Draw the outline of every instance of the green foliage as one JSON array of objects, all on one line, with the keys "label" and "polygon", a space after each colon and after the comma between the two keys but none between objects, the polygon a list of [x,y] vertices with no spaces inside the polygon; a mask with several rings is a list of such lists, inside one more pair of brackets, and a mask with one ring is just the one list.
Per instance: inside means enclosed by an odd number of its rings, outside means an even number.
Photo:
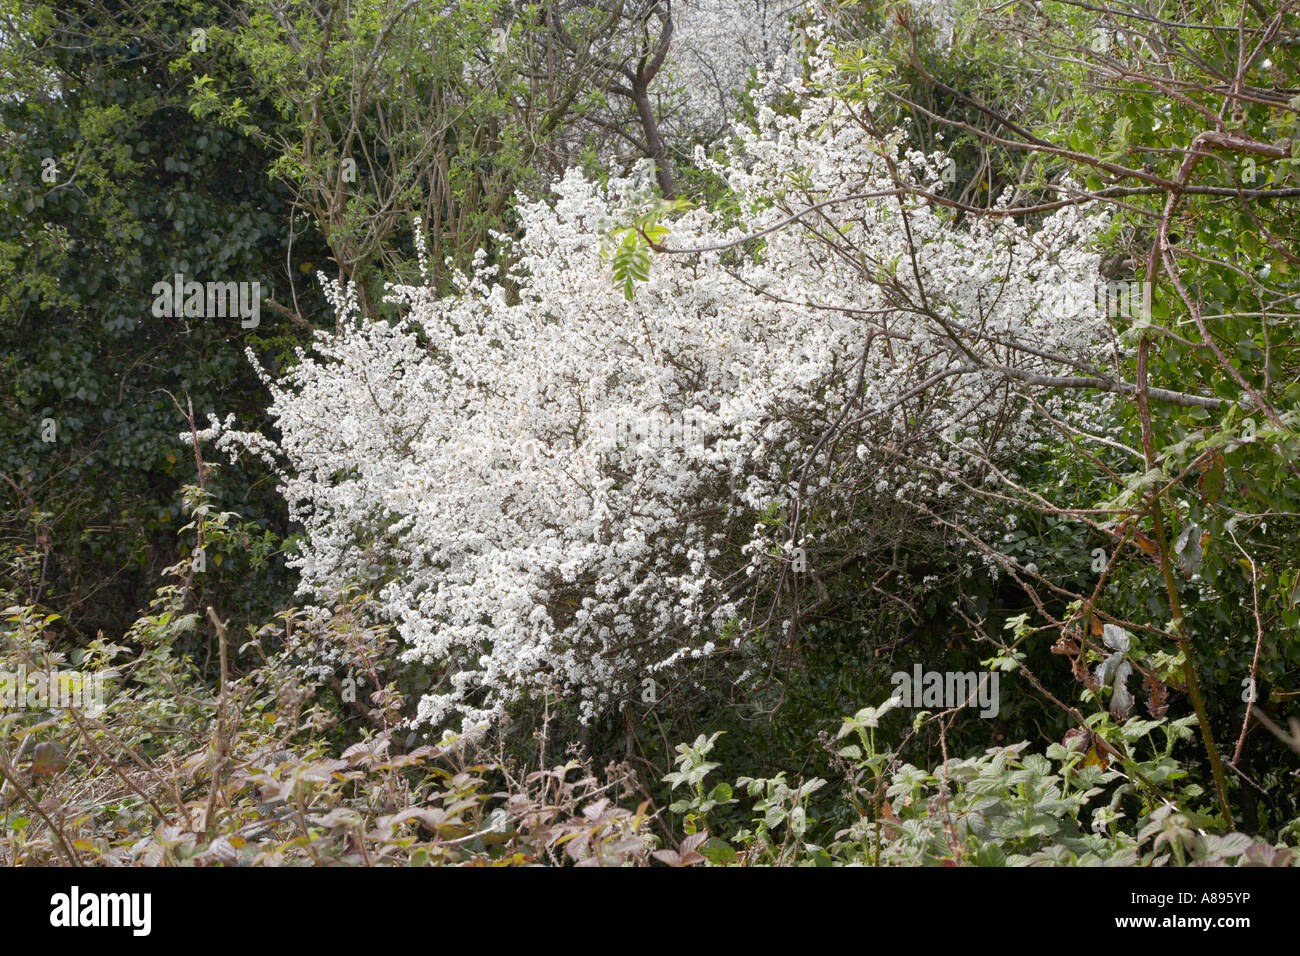
[{"label": "green foliage", "polygon": [[[1155,76],[1142,42],[1106,43],[1131,29],[1124,14],[1067,3],[957,8],[956,44],[946,49],[899,4],[845,4],[834,42],[844,88],[868,124],[906,127],[907,146],[951,160],[941,192],[972,217],[1007,194],[1019,205],[1054,202],[1082,187],[1112,204],[1106,276],[1154,284],[1148,311],[1116,315],[1112,377],[1134,383],[1142,347],[1149,384],[1207,402],[1152,402],[1148,421],[1128,391],[1092,423],[1101,444],[1073,434],[1014,462],[1023,498],[988,505],[1002,577],[985,579],[953,570],[962,548],[901,510],[866,530],[810,508],[802,529],[855,560],[819,584],[821,607],[794,636],[762,633],[734,652],[761,677],[731,686],[706,675],[698,692],[672,689],[644,713],[588,726],[561,700],[519,710],[513,732],[426,742],[397,732],[411,699],[440,675],[405,661],[360,588],[322,609],[285,607],[293,584],[275,559],[291,532],[261,466],[211,467],[180,442],[188,396],[201,423],[210,411],[260,421],[265,397],[242,352],[251,346],[273,372],[290,363],[324,304],[310,277],[328,262],[358,283],[367,316],[382,317],[381,278],[412,278],[410,221],[422,221],[437,282],[513,226],[512,196],[538,187],[568,116],[605,98],[570,76],[538,93],[534,36],[497,0],[441,7],[370,2],[128,5],[2,1],[0,115],[0,503],[1,671],[69,666],[104,676],[110,703],[102,715],[53,710],[0,713],[0,861],[176,864],[983,865],[1288,865],[1300,826],[1294,734],[1266,735],[1247,714],[1293,715],[1300,667],[1300,351],[1296,347],[1300,53],[1291,31],[1242,74],[1251,97],[1223,106],[1239,52],[1215,33],[1171,24],[1169,71]],[[857,706],[915,661],[997,671],[1010,690],[993,720]],[[274,303],[257,330],[151,315],[152,284],[173,276],[260,281]],[[686,201],[649,198],[604,238],[613,283],[632,301]],[[726,185],[684,163],[678,184],[724,219],[739,214]],[[1238,139],[1182,169],[1211,115]],[[1199,13],[1219,25],[1261,27],[1257,8],[1214,4]],[[590,766],[639,752],[652,769],[646,781],[621,768],[601,779]],[[776,504],[755,519],[774,529],[789,519]],[[1119,86],[1101,70],[1108,60],[1132,71]],[[774,204],[808,183],[774,184]],[[1161,243],[1176,265],[1147,265]],[[1179,180],[1164,240],[1157,228]]]},{"label": "green foliage", "polygon": [[[930,770],[899,761],[896,752],[878,746],[876,734],[881,718],[894,707],[893,700],[843,719],[837,739],[852,738],[837,749],[846,783],[841,798],[857,809],[853,824],[829,833],[812,799],[828,782],[818,777],[792,786],[783,772],[767,779],[738,778],[735,791],[749,797],[751,818],[726,840],[716,836],[692,844],[700,860],[720,865],[960,865],[983,866],[1065,865],[1293,865],[1294,849],[1260,842],[1243,834],[1205,835],[1213,817],[1182,804],[1205,793],[1193,783],[1171,793],[1160,786],[1187,777],[1172,756],[1175,744],[1192,736],[1193,717],[1174,722],[1131,719],[1122,725],[1098,726],[1092,738],[1076,736],[1049,747],[1045,755],[1028,751],[1029,743],[991,748],[975,758],[953,758]],[[707,790],[705,778],[719,766],[708,761],[717,733],[678,747],[680,770],[665,777],[672,786],[690,785],[692,795],[669,809],[684,814],[687,833],[706,836],[710,809],[737,801],[724,783]],[[1110,739],[1145,749],[1144,757],[1130,756],[1113,766],[1097,752]]]},{"label": "green foliage", "polygon": [[[175,582],[160,587],[148,613],[137,620],[121,645],[97,639],[71,656],[54,648],[49,630],[59,619],[19,604],[6,609],[0,622],[0,692],[9,675],[75,667],[83,676],[104,678],[105,707],[99,712],[68,708],[10,708],[0,711],[0,860],[6,865],[66,864],[207,866],[314,865],[511,865],[571,863],[580,866],[644,863],[654,845],[646,805],[630,810],[615,804],[605,792],[626,789],[626,773],[599,781],[579,760],[519,775],[495,763],[475,735],[401,747],[396,741],[391,686],[369,694],[378,727],[349,732],[350,746],[330,739],[339,719],[324,681],[304,681],[281,655],[242,675],[224,673],[218,686],[204,685],[193,659],[179,649],[203,624],[190,606],[189,563],[168,569]],[[234,665],[258,637],[241,648],[226,645],[226,630],[214,619],[212,638]],[[345,615],[325,623],[324,641],[352,642]],[[229,516],[207,516],[194,509],[212,541]]]},{"label": "green foliage", "polygon": [[[266,153],[231,132],[192,120],[168,67],[172,58],[188,51],[188,22],[218,24],[224,15],[216,4],[142,8],[138,20],[121,5],[6,4],[6,42],[0,50],[0,72],[21,96],[3,97],[0,168],[0,340],[4,385],[0,397],[0,545],[9,571],[11,555],[40,555],[34,573],[21,582],[29,599],[61,608],[64,627],[88,638],[98,630],[121,634],[151,590],[150,576],[172,561],[181,485],[195,477],[179,438],[186,424],[169,395],[189,395],[202,422],[209,412],[260,418],[261,388],[242,353],[246,345],[290,355],[301,334],[265,309],[258,329],[241,330],[238,319],[158,318],[151,313],[152,286],[179,273],[202,280],[260,281],[263,294],[284,301],[319,302],[301,274],[285,272],[286,193],[265,180]],[[262,474],[231,472],[221,491],[265,531],[277,528],[280,508]],[[241,581],[250,614],[259,614],[288,587],[283,574],[269,568]],[[315,257],[317,246],[308,238],[295,251]]]},{"label": "green foliage", "polygon": [[637,283],[649,280],[651,267],[651,250],[661,245],[661,241],[670,233],[670,227],[660,221],[664,217],[689,208],[690,202],[680,199],[667,200],[657,199],[647,210],[637,215],[630,226],[614,228],[606,238],[603,253],[611,262],[612,274],[616,286],[621,288],[627,301],[632,301]]},{"label": "green foliage", "polygon": [[[228,54],[219,61],[191,54],[171,64],[178,76],[189,75],[190,113],[236,131],[274,156],[267,171],[291,192],[294,211],[305,213],[319,230],[342,274],[357,283],[362,311],[372,320],[382,314],[382,281],[415,276],[410,225],[416,219],[429,234],[431,279],[437,284],[448,279],[447,265],[463,269],[477,250],[494,245],[493,232],[509,231],[509,202],[520,187],[535,184],[535,166],[568,112],[568,101],[541,101],[527,59],[534,41],[500,0],[477,0],[447,5],[349,0],[324,6],[305,2],[278,3],[246,2],[236,22],[210,31],[210,41]],[[249,96],[270,106],[262,117],[251,114]]]}]

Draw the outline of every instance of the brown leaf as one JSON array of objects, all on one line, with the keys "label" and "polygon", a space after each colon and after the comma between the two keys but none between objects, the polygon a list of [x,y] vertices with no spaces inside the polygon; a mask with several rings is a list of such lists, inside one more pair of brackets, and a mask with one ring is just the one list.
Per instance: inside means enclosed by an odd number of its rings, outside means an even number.
[{"label": "brown leaf", "polygon": [[36,744],[33,751],[32,773],[39,776],[47,776],[56,774],[66,768],[67,760],[63,750],[57,742],[49,741]]},{"label": "brown leaf", "polygon": [[1085,751],[1091,746],[1092,740],[1092,735],[1088,730],[1081,728],[1071,728],[1065,735],[1061,744],[1069,751]]},{"label": "brown leaf", "polygon": [[1080,651],[1080,647],[1077,641],[1063,634],[1054,644],[1051,649],[1051,653],[1061,655],[1068,655],[1072,656],[1077,655]]},{"label": "brown leaf", "polygon": [[1214,505],[1222,495],[1225,485],[1225,477],[1223,455],[1216,454],[1213,464],[1204,471],[1198,481],[1198,489],[1204,502],[1208,505]]},{"label": "brown leaf", "polygon": [[1135,544],[1142,550],[1149,555],[1154,556],[1158,555],[1159,549],[1155,541],[1139,531],[1134,531]]},{"label": "brown leaf", "polygon": [[205,852],[201,856],[212,862],[219,863],[227,867],[235,866],[238,862],[238,854],[236,848],[228,838],[221,836],[213,840]]},{"label": "brown leaf", "polygon": [[1085,684],[1088,689],[1094,692],[1098,691],[1101,685],[1091,670],[1086,664],[1082,655],[1073,659],[1072,664],[1072,669],[1075,679]]},{"label": "brown leaf", "polygon": [[380,759],[386,756],[391,743],[386,735],[381,735],[370,740],[359,742],[350,746],[344,750],[341,756],[344,761],[364,763]]},{"label": "brown leaf", "polygon": [[1095,765],[1104,770],[1108,765],[1110,756],[1100,753],[1096,745],[1089,748],[1086,758],[1083,763],[1083,766]]},{"label": "brown leaf", "polygon": [[680,847],[683,857],[689,853],[694,853],[698,847],[708,840],[709,835],[707,830],[702,830],[685,838],[682,842]]},{"label": "brown leaf", "polygon": [[1147,693],[1146,707],[1152,719],[1162,719],[1168,711],[1168,689],[1165,684],[1151,676],[1146,676],[1143,680],[1143,686]]},{"label": "brown leaf", "polygon": [[677,851],[666,849],[653,852],[653,857],[670,866],[679,867],[691,866],[706,861],[705,857],[697,852],[697,848],[709,839],[708,830],[702,830],[685,838]]}]

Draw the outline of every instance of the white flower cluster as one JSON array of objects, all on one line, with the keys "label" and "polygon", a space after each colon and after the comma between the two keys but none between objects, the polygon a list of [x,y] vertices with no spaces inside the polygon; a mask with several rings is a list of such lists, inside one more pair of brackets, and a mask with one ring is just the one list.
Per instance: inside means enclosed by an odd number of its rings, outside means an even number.
[{"label": "white flower cluster", "polygon": [[[1099,358],[1105,325],[1095,312],[1043,308],[1060,284],[1090,281],[1098,260],[1088,249],[1098,224],[1073,210],[1061,211],[1031,233],[1008,220],[957,225],[948,212],[897,194],[889,165],[917,184],[938,183],[941,158],[906,152],[901,132],[881,141],[866,130],[851,103],[834,94],[835,70],[819,60],[796,117],[773,110],[781,84],[772,78],[761,93],[758,128],[739,132],[728,158],[714,167],[734,191],[743,220],[698,208],[673,221],[669,246],[701,250],[728,244],[823,199],[875,195],[829,205],[752,243],[689,254],[659,254],[630,302],[612,280],[606,237],[647,208],[650,168],[601,186],[572,171],[555,188],[556,200],[520,204],[523,235],[509,282],[482,265],[442,299],[425,287],[395,287],[392,298],[408,307],[401,325],[344,323],[271,387],[287,501],[306,534],[297,565],[304,592],[324,598],[357,583],[376,590],[376,613],[397,628],[410,658],[436,666],[439,677],[419,706],[418,718],[433,724],[490,719],[513,702],[543,693],[561,693],[589,719],[632,697],[646,677],[680,679],[696,659],[728,655],[754,622],[757,592],[797,546],[814,547],[813,537],[788,526],[791,501],[857,522],[873,496],[912,500],[949,496],[989,418],[998,418],[997,448],[1023,450],[1041,430],[1000,369],[1061,371],[1035,351]],[[824,449],[828,424],[838,419],[852,437],[832,470],[801,468]],[[646,421],[691,422],[690,429],[628,427]],[[333,289],[337,305],[349,311],[346,289]],[[908,461],[878,454],[890,442]],[[247,436],[261,454],[267,439]]]},{"label": "white flower cluster", "polygon": [[909,5],[914,14],[935,29],[935,37],[941,49],[946,50],[952,46],[957,20],[957,13],[954,0],[909,0]]},{"label": "white flower cluster", "polygon": [[686,134],[715,133],[724,130],[755,67],[772,68],[778,59],[789,51],[797,36],[790,25],[791,3],[774,0],[677,0],[673,5],[674,33],[666,67],[667,86],[678,90],[677,107],[665,120],[666,129]]}]

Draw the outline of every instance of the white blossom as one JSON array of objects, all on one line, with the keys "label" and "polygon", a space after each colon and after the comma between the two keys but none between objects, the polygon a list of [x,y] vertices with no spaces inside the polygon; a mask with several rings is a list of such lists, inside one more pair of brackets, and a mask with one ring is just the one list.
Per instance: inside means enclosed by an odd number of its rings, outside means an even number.
[{"label": "white blossom", "polygon": [[[398,325],[343,322],[270,387],[285,496],[305,535],[295,563],[304,593],[322,599],[353,584],[375,589],[374,614],[399,632],[409,658],[435,666],[439,680],[419,704],[419,721],[479,723],[538,693],[563,693],[587,719],[639,692],[642,677],[724,665],[754,626],[755,599],[789,559],[792,540],[812,550],[827,534],[788,527],[801,469],[829,423],[845,412],[855,436],[828,475],[803,483],[804,507],[842,514],[850,532],[873,500],[902,503],[958,497],[973,450],[1023,449],[1039,438],[1040,424],[1016,403],[999,368],[1060,373],[1054,363],[997,343],[1003,334],[1043,351],[1104,363],[1104,321],[1086,301],[1060,309],[1058,290],[1097,275],[1092,242],[1102,224],[1072,208],[1059,211],[1030,232],[1010,219],[956,225],[947,211],[895,194],[835,203],[742,249],[710,249],[781,221],[816,200],[887,193],[895,187],[884,157],[918,185],[938,182],[940,158],[907,151],[903,133],[873,138],[837,94],[830,60],[819,53],[797,117],[770,108],[787,81],[779,70],[764,75],[757,128],[739,131],[726,158],[711,165],[734,193],[740,218],[696,208],[673,220],[669,246],[706,252],[658,255],[630,302],[611,279],[606,239],[651,202],[649,166],[600,186],[571,171],[555,186],[555,200],[519,203],[522,237],[509,284],[482,266],[442,299],[421,285],[391,289],[406,318]],[[938,374],[926,389],[931,438],[913,441],[907,396]],[[267,453],[270,441],[215,425],[209,436]],[[691,442],[638,424],[655,418],[694,422]],[[341,312],[355,312],[351,291],[336,283],[328,289]],[[958,347],[951,327],[981,329]],[[1008,409],[996,438],[986,425]]]}]

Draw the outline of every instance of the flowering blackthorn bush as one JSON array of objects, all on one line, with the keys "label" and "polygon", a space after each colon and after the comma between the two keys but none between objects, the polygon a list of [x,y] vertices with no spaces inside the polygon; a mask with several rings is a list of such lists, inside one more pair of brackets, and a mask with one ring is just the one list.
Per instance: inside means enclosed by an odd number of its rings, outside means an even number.
[{"label": "flowering blackthorn bush", "polygon": [[[1106,363],[1103,321],[1089,296],[1062,296],[1063,289],[1092,289],[1099,261],[1091,243],[1103,222],[1069,207],[1031,229],[1004,220],[955,221],[946,209],[909,197],[908,188],[941,191],[940,158],[908,151],[902,130],[879,131],[857,111],[856,94],[825,48],[801,87],[798,113],[776,109],[786,85],[773,74],[760,91],[757,119],[718,160],[697,157],[731,189],[726,210],[696,208],[659,223],[647,166],[599,185],[572,171],[556,184],[553,200],[520,203],[523,236],[507,274],[481,260],[449,296],[418,285],[391,288],[405,318],[393,324],[361,322],[348,287],[330,286],[341,323],[271,387],[277,442],[216,423],[204,435],[231,451],[248,448],[282,465],[283,493],[305,530],[297,563],[305,593],[322,596],[359,583],[376,595],[373,613],[398,629],[409,657],[437,667],[441,677],[419,704],[420,721],[488,720],[516,700],[551,690],[579,703],[584,719],[615,708],[652,675],[690,681],[689,662],[715,657],[738,678],[747,636],[784,634],[793,624],[780,606],[796,548],[812,576],[833,574],[849,533],[916,502],[958,509],[963,485],[988,479],[969,463],[1032,448],[1041,435],[1033,406],[1017,395],[1017,383]],[[631,416],[689,417],[700,424],[701,441],[610,444],[605,438]],[[621,289],[611,278],[611,254],[643,257]],[[1053,408],[1058,419],[1091,414],[1089,401]]]}]

